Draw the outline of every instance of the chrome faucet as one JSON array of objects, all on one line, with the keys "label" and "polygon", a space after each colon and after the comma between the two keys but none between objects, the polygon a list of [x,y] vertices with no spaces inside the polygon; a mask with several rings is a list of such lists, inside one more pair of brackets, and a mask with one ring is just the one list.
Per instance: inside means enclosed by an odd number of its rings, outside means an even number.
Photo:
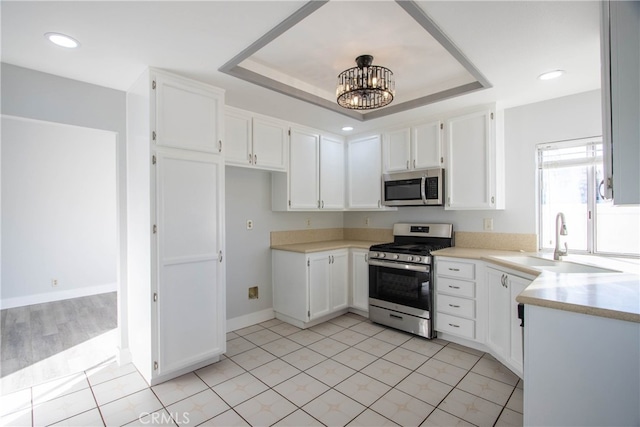
[{"label": "chrome faucet", "polygon": [[564,249],[561,249],[560,244],[560,236],[566,236],[567,234],[566,222],[564,214],[561,212],[559,212],[556,217],[556,225],[555,242],[554,257],[553,255],[554,260],[560,260],[562,256],[567,255],[568,250],[568,246],[566,242],[564,242]]}]

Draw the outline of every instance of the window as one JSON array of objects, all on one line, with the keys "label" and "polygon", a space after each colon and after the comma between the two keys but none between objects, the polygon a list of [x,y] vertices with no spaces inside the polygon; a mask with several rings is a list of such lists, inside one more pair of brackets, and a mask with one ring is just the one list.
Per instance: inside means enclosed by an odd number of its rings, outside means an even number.
[{"label": "window", "polygon": [[613,206],[612,202],[601,197],[603,152],[602,137],[543,144],[538,145],[539,209],[539,245],[541,249],[553,249],[555,245],[556,214],[563,211],[566,219],[568,235],[564,237],[570,252],[628,255],[636,256],[640,255],[640,206]]}]

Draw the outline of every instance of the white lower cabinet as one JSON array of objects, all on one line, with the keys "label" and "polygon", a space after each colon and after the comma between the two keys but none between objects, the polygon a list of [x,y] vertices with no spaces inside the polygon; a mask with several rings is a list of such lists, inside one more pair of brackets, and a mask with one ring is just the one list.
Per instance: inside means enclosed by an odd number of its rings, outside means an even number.
[{"label": "white lower cabinet", "polygon": [[461,343],[488,351],[502,363],[521,377],[523,376],[523,358],[522,329],[518,317],[516,297],[530,284],[534,277],[482,261],[437,256],[435,261],[436,271],[435,287],[436,291],[435,305],[436,309],[435,324],[437,331],[447,334],[447,338],[462,338]]},{"label": "white lower cabinet", "polygon": [[487,345],[495,357],[521,376],[523,371],[522,332],[517,314],[517,303],[515,299],[531,282],[533,278],[529,277],[521,277],[506,269],[502,269],[495,266],[486,266],[486,285],[488,297],[487,340]]},{"label": "white lower cabinet", "polygon": [[369,268],[368,263],[368,250],[351,249],[351,294],[350,305],[351,307],[368,313]]},{"label": "white lower cabinet", "polygon": [[482,305],[482,301],[478,296],[476,290],[478,286],[479,271],[482,267],[482,263],[468,260],[452,259],[436,257],[436,266],[435,329],[441,332],[454,335],[469,340],[482,341],[483,337],[482,320],[478,314],[479,309]]},{"label": "white lower cabinet", "polygon": [[349,283],[348,268],[348,249],[307,254],[277,250],[272,250],[273,274],[273,305],[276,317],[300,327],[305,327],[315,320],[328,318],[331,314],[344,312],[348,307],[348,287]]}]

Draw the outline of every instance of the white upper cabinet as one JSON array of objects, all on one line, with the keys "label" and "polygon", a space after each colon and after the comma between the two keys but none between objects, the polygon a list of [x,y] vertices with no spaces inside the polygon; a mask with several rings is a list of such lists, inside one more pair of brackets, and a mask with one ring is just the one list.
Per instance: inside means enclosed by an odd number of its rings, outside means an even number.
[{"label": "white upper cabinet", "polygon": [[446,197],[445,209],[458,210],[487,209],[504,209],[504,163],[502,134],[499,128],[502,124],[493,107],[445,119],[446,161],[445,173]]},{"label": "white upper cabinet", "polygon": [[284,122],[264,117],[253,117],[253,165],[258,168],[272,170],[285,170],[287,162],[287,155],[288,125]]},{"label": "white upper cabinet", "polygon": [[383,154],[384,172],[390,172],[403,171],[415,169],[422,169],[432,167],[440,167],[442,159],[441,148],[442,144],[441,140],[442,124],[441,120],[437,120],[418,124],[411,126],[383,133]]},{"label": "white upper cabinet", "polygon": [[220,153],[222,149],[222,131],[224,100],[224,92],[203,84],[176,77],[159,74],[155,78],[156,92],[156,119],[155,142],[157,146],[185,149],[214,153]]},{"label": "white upper cabinet", "polygon": [[345,194],[344,190],[345,184],[344,180],[345,168],[345,150],[343,141],[329,137],[321,136],[320,145],[320,204],[321,209],[331,209],[340,210],[344,209],[344,202]]},{"label": "white upper cabinet", "polygon": [[224,145],[225,163],[230,165],[280,171],[286,170],[287,156],[288,127],[287,123],[234,108],[227,107],[225,114],[225,138]]},{"label": "white upper cabinet", "polygon": [[355,210],[373,210],[382,209],[381,189],[382,187],[381,177],[382,173],[382,146],[380,136],[376,135],[365,138],[353,140],[347,143],[347,160],[348,164],[347,171],[347,208]]},{"label": "white upper cabinet", "polygon": [[433,167],[441,167],[443,162],[442,153],[442,144],[441,137],[443,125],[441,121],[437,120],[417,125],[412,127],[412,164],[413,168],[418,169]]},{"label": "white upper cabinet", "polygon": [[225,146],[224,155],[226,164],[246,166],[251,166],[253,158],[252,137],[252,118],[250,113],[228,107],[225,107],[225,136],[224,140]]},{"label": "white upper cabinet", "polygon": [[319,188],[319,153],[320,135],[311,131],[295,128],[291,128],[289,186],[289,208],[296,209],[312,210],[320,207]]},{"label": "white upper cabinet", "polygon": [[603,128],[605,155],[604,167],[606,180],[603,186],[607,198],[613,198],[613,203],[617,205],[640,204],[640,170],[637,165],[640,154],[640,127],[637,122],[640,115],[640,33],[640,1],[603,1],[602,6],[602,72]]},{"label": "white upper cabinet", "polygon": [[411,165],[411,129],[407,127],[397,130],[383,133],[384,167],[385,172],[402,171],[410,170]]},{"label": "white upper cabinet", "polygon": [[338,137],[321,135],[319,131],[302,127],[292,127],[290,131],[290,140],[289,169],[288,174],[278,173],[272,175],[272,210],[301,210],[305,211],[326,210],[344,210],[344,155],[344,142]]}]

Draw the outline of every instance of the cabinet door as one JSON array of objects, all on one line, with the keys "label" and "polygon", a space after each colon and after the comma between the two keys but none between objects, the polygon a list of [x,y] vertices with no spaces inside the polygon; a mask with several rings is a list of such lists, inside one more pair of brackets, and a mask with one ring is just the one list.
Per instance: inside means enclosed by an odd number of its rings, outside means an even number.
[{"label": "cabinet door", "polygon": [[492,122],[492,110],[486,110],[462,116],[451,118],[446,121],[447,160],[446,193],[447,201],[444,208],[451,209],[485,209],[492,208],[495,203],[494,185],[495,163],[493,159],[495,153],[493,141]]},{"label": "cabinet door", "polygon": [[287,153],[288,127],[285,123],[265,118],[253,117],[253,162],[255,166],[262,169],[275,170],[285,170],[287,163]]},{"label": "cabinet door", "polygon": [[156,333],[158,374],[162,375],[218,355],[225,350],[225,301],[223,268],[219,256],[222,246],[223,178],[224,166],[219,156],[196,153],[177,153],[173,150],[170,154],[161,152],[157,154],[156,174],[157,202],[157,290],[158,296],[156,316],[157,329]]},{"label": "cabinet door", "polygon": [[309,256],[309,309],[309,321],[328,314],[331,310],[330,287],[330,258],[328,254],[323,253],[321,254],[314,254]]},{"label": "cabinet door", "polygon": [[487,342],[487,344],[496,354],[505,359],[508,358],[510,333],[509,314],[510,310],[509,305],[509,298],[508,275],[498,269],[487,268],[486,278],[487,280],[486,284],[488,296]]},{"label": "cabinet door", "polygon": [[252,135],[252,122],[251,115],[241,111],[231,110],[227,107],[225,111],[225,136],[224,141],[225,147],[224,151],[225,163],[243,166],[251,166],[253,163],[253,159],[251,143]]},{"label": "cabinet door", "polygon": [[344,188],[345,186],[344,177],[345,161],[344,163],[345,151],[343,141],[322,136],[320,144],[320,177],[321,209],[344,209]]},{"label": "cabinet door", "polygon": [[180,79],[162,75],[156,75],[156,145],[161,146],[179,148],[206,152],[219,153],[222,149],[222,144],[220,132],[222,127],[224,98],[222,92],[209,89],[205,86],[189,83]]},{"label": "cabinet door", "polygon": [[509,359],[513,366],[517,368],[521,374],[523,370],[523,345],[522,329],[520,319],[518,319],[518,303],[515,298],[532,282],[529,280],[510,275],[509,278],[510,291],[509,308],[510,334],[510,355]]},{"label": "cabinet door", "polygon": [[379,136],[373,136],[368,138],[351,141],[348,144],[348,208],[353,209],[376,209],[381,208],[382,169],[381,162],[381,141]]},{"label": "cabinet door", "polygon": [[368,298],[369,276],[368,271],[369,269],[367,257],[368,251],[352,250],[351,257],[352,278],[351,279],[351,306],[357,309],[368,312]]},{"label": "cabinet door", "polygon": [[299,129],[291,129],[290,158],[289,186],[290,192],[290,207],[293,209],[319,209],[319,135]]},{"label": "cabinet door", "polygon": [[331,310],[334,311],[346,308],[348,307],[348,251],[345,250],[332,253],[330,266],[331,272]]},{"label": "cabinet door", "polygon": [[406,171],[413,167],[410,160],[411,156],[411,128],[404,128],[398,130],[385,133],[383,137],[383,160],[385,172],[402,171]]},{"label": "cabinet door", "polygon": [[412,167],[418,169],[432,167],[440,167],[442,159],[441,144],[441,129],[442,125],[441,121],[436,121],[419,125],[412,127]]}]

